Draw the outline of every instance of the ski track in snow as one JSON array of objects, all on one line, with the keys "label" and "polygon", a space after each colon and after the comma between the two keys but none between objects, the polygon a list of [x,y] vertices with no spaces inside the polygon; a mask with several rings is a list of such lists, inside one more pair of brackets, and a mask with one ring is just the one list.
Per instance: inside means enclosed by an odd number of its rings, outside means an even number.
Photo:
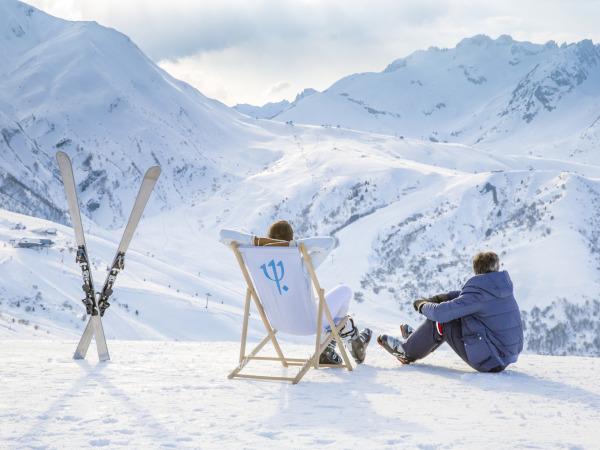
[{"label": "ski track in snow", "polygon": [[[480,374],[467,367],[452,351],[441,349],[418,364],[403,367],[372,340],[365,363],[349,373],[340,369],[311,369],[299,384],[226,378],[237,363],[239,344],[234,342],[188,342],[108,341],[112,361],[99,362],[93,341],[86,360],[71,360],[77,341],[5,340],[0,353],[0,398],[0,447],[5,448],[115,448],[129,446],[136,448],[299,448],[314,446],[320,448],[598,448],[594,423],[600,423],[600,387],[596,381],[600,363],[598,358],[522,355],[519,361],[500,374]],[[311,347],[283,342],[285,350],[308,355]],[[265,371],[276,375],[289,369],[266,364]]]}]

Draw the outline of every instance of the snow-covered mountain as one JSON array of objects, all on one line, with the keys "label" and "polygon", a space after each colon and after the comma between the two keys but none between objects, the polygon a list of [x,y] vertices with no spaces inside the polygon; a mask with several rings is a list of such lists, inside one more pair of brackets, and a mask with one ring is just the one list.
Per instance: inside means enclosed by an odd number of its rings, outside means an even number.
[{"label": "snow-covered mountain", "polygon": [[[504,78],[537,80],[551,52],[577,54],[575,45],[562,48],[479,38],[464,41],[455,51],[429,50],[392,64],[384,74],[356,75],[334,84],[341,94],[307,92],[286,114],[328,98],[335,104],[352,105],[358,122],[366,110],[350,87],[361,79],[374,109],[385,111],[374,103],[399,75],[451,94],[437,111],[449,120],[434,122],[434,114],[406,114],[404,130],[381,134],[345,129],[352,121],[335,126],[300,125],[301,118],[278,116],[277,121],[251,119],[205,96],[156,67],[126,36],[94,23],[61,21],[15,0],[1,2],[0,83],[0,175],[0,266],[7,275],[0,280],[0,335],[76,337],[85,323],[79,268],[75,263],[66,202],[54,156],[58,148],[72,157],[96,283],[100,283],[113,256],[144,171],[153,164],[164,169],[127,256],[128,261],[115,286],[115,298],[104,319],[107,338],[217,340],[240,332],[244,285],[231,252],[217,241],[218,229],[224,226],[262,235],[273,220],[288,218],[299,235],[334,235],[339,242],[329,262],[318,269],[324,287],[345,283],[355,290],[354,310],[359,324],[386,333],[403,321],[416,324],[421,319],[412,309],[413,298],[459,288],[470,275],[471,258],[480,250],[496,250],[512,277],[526,328],[528,352],[600,355],[600,245],[599,240],[600,170],[591,151],[565,151],[567,140],[543,147],[548,154],[528,153],[542,136],[547,144],[560,127],[574,137],[583,125],[572,122],[572,115],[598,104],[594,64],[570,93],[566,87],[554,110],[535,109],[536,95],[529,110],[509,109],[498,96],[486,99],[519,126],[481,141],[483,120],[474,125],[465,119],[486,94],[459,88],[503,85]],[[34,229],[57,228],[56,245],[38,251],[13,247],[8,241],[35,237]],[[504,66],[492,56],[485,73],[475,69],[477,48],[503,48],[513,62],[505,75],[498,74]],[[446,82],[432,54],[450,61],[457,54],[464,69],[450,71]],[[444,143],[443,132],[462,130],[475,144]],[[437,98],[428,87],[411,97],[423,102]],[[537,73],[516,61],[538,58]],[[529,127],[542,122],[549,127],[543,136]],[[564,106],[569,99],[584,98],[577,109]],[[428,132],[419,137],[424,126],[435,126],[437,139]],[[366,113],[379,123],[389,115]],[[355,117],[340,109],[340,120]],[[538,111],[528,123],[523,116]],[[252,324],[253,337],[262,324]],[[409,69],[418,60],[420,69]]]},{"label": "snow-covered mountain", "polygon": [[262,168],[267,150],[247,148],[247,142],[268,139],[269,133],[257,127],[217,101],[208,99],[188,85],[173,78],[153,63],[123,34],[91,22],[69,22],[55,18],[20,2],[9,0],[0,5],[1,48],[0,69],[0,128],[2,136],[0,191],[4,208],[66,222],[66,204],[54,158],[57,149],[69,153],[74,162],[75,177],[81,182],[81,199],[84,213],[98,224],[112,227],[122,225],[131,207],[137,186],[148,166],[159,165],[163,168],[162,182],[171,189],[158,188],[157,211],[182,202],[200,201],[228,180],[239,179]]},{"label": "snow-covered mountain", "polygon": [[552,40],[544,45],[515,41],[507,35],[494,40],[484,35],[464,39],[453,49],[429,48],[393,62],[383,72],[355,74],[342,79],[323,92],[298,98],[290,105],[283,105],[277,114],[269,104],[263,108],[238,107],[239,112],[255,117],[268,117],[278,121],[333,126],[442,142],[461,143],[494,152],[552,157],[596,164],[600,163],[600,46],[587,39],[575,44],[557,46]]},{"label": "snow-covered mountain", "polygon": [[268,103],[260,107],[247,104],[237,104],[232,108],[245,115],[259,119],[274,119],[283,111],[296,105],[299,101],[308,96],[318,93],[318,91],[311,89],[305,89],[303,92],[297,95],[293,103],[291,103],[286,100],[275,103]]}]

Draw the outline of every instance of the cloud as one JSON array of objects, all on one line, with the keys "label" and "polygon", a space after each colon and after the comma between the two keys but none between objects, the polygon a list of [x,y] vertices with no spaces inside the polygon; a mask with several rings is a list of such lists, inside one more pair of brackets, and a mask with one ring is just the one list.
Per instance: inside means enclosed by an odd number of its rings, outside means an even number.
[{"label": "cloud", "polygon": [[515,39],[543,43],[551,40],[573,42],[583,39],[600,40],[597,18],[600,14],[600,3],[596,0],[578,0],[576,9],[571,0],[506,0],[502,2],[482,2],[477,0],[372,0],[368,2],[355,0],[230,0],[208,1],[186,0],[29,0],[30,4],[52,14],[72,20],[93,20],[127,34],[148,56],[177,77],[191,84],[207,95],[231,105],[238,103],[264,104],[270,101],[293,100],[296,94],[307,88],[323,90],[342,77],[359,72],[380,71],[393,61],[430,46],[452,48],[464,38],[483,33],[495,38],[502,34],[509,34]]},{"label": "cloud", "polygon": [[218,51],[250,43],[267,46],[274,42],[322,44],[333,41],[357,42],[376,44],[382,37],[395,35],[404,27],[415,27],[430,23],[448,10],[447,1],[437,0],[404,1],[376,0],[369,2],[334,0],[296,0],[292,1],[270,0],[222,0],[215,2],[188,0],[102,0],[31,0],[32,4],[71,20],[93,20],[127,34],[154,60],[175,59],[203,52]]},{"label": "cloud", "polygon": [[288,90],[291,86],[292,85],[288,82],[284,81],[273,84],[269,90],[269,95],[278,94],[279,94]]}]

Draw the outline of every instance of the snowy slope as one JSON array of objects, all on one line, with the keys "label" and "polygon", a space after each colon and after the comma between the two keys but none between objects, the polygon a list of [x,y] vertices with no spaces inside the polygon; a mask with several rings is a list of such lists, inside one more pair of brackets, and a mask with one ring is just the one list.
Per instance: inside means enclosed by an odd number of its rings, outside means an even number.
[{"label": "snowy slope", "polygon": [[[239,333],[241,306],[244,296],[243,280],[231,252],[217,241],[218,228],[231,227],[262,235],[273,220],[287,216],[300,235],[335,234],[339,243],[329,262],[319,269],[324,287],[345,283],[355,290],[354,310],[361,325],[379,330],[406,321],[416,324],[411,302],[416,297],[459,288],[470,275],[470,260],[477,251],[490,249],[500,253],[504,268],[510,271],[525,319],[528,351],[545,353],[598,355],[596,319],[588,314],[598,308],[598,222],[593,206],[600,203],[599,168],[535,158],[497,158],[467,147],[429,143],[369,135],[366,143],[355,139],[359,135],[341,130],[290,126],[298,148],[254,176],[221,190],[200,205],[175,207],[167,213],[142,218],[125,271],[120,275],[115,288],[115,301],[106,316],[107,335],[116,338],[213,340],[215,327],[227,330],[227,335]],[[79,270],[74,261],[71,229],[4,211],[0,234],[5,242],[29,236],[14,227],[19,222],[31,229],[56,226],[59,233],[56,247],[39,252],[7,246],[0,248],[5,267],[19,283],[3,283],[3,315],[35,324],[55,336],[70,337],[84,326]],[[96,284],[101,283],[120,238],[120,230],[106,231],[88,221],[89,254],[94,262]],[[46,310],[27,310],[28,300],[40,295],[62,313],[51,317]],[[35,282],[17,277],[35,267]],[[54,291],[54,284],[68,281],[68,291]],[[206,296],[210,305],[211,318],[206,319]],[[459,165],[451,155],[460,151]],[[60,271],[49,269],[60,260]],[[62,310],[66,299],[71,308]],[[165,321],[165,310],[172,318]]]},{"label": "snowy slope", "polygon": [[[55,154],[59,148],[72,157],[96,285],[102,283],[146,168],[157,163],[163,170],[127,256],[126,270],[117,278],[114,301],[104,320],[108,339],[129,339],[214,341],[239,334],[244,285],[231,252],[217,241],[219,227],[234,228],[261,235],[274,219],[291,219],[298,235],[334,235],[339,242],[329,261],[318,270],[325,288],[344,282],[356,292],[353,308],[359,323],[379,331],[418,321],[411,306],[413,298],[459,288],[470,275],[470,261],[478,250],[496,250],[512,277],[526,328],[526,348],[529,353],[600,355],[600,251],[597,209],[600,204],[600,167],[557,152],[540,157],[503,144],[519,134],[511,132],[491,150],[459,144],[348,130],[340,127],[304,125],[246,118],[178,81],[151,63],[126,36],[97,24],[61,21],[13,0],[1,3],[3,70],[1,74],[0,208],[0,337],[51,337],[72,339],[79,336],[85,324],[80,271],[74,261],[73,238]],[[489,59],[487,69],[510,58],[538,58],[541,64],[552,53],[576,49],[480,39],[465,40],[455,51],[428,50],[391,65],[385,75],[392,79],[415,63],[415,76],[435,67],[431,55],[450,61],[454,54],[466,66],[475,53]],[[56,246],[40,251],[13,248],[9,240],[36,236],[30,230],[57,227]],[[543,107],[530,123],[546,119],[549,130],[559,128],[567,114],[560,106],[547,115]],[[463,68],[451,80],[481,86],[464,78],[486,76],[487,83],[500,87],[501,79]],[[508,73],[506,78],[538,80],[536,73],[520,68]],[[489,47],[506,53],[498,63],[482,50]],[[469,109],[477,98],[465,95],[455,107]],[[318,93],[306,91],[299,102],[320,101]],[[591,71],[579,86],[594,87]],[[576,89],[559,100],[561,105],[580,91]],[[254,320],[250,330],[255,337],[260,325]],[[340,95],[328,98],[333,102],[347,101]],[[340,82],[347,91],[352,77]],[[14,229],[21,222],[28,230]]]},{"label": "snowy slope", "polygon": [[162,166],[162,185],[157,187],[159,199],[152,212],[168,209],[170,205],[201,200],[223,183],[254,172],[273,156],[261,147],[261,140],[270,140],[270,134],[217,101],[208,99],[188,85],[173,78],[153,63],[123,34],[91,22],[69,22],[55,18],[15,0],[0,3],[1,48],[3,52],[0,86],[0,129],[2,134],[0,158],[0,197],[5,208],[66,223],[66,207],[54,158],[57,149],[67,152],[73,158],[75,175],[80,184],[82,212],[103,226],[114,227],[124,224],[138,185],[149,165]]},{"label": "snowy slope", "polygon": [[[4,280],[0,289],[0,337],[41,338],[45,337],[80,338],[88,318],[80,301],[83,297],[81,271],[75,261],[75,244],[72,229],[40,220],[3,212],[0,221],[0,236],[4,243],[0,250],[0,263]],[[217,328],[224,334],[235,334],[239,328],[241,301],[236,304],[237,297],[224,287],[159,261],[153,251],[137,252],[134,239],[133,248],[127,253],[125,269],[118,277],[110,306],[105,315],[104,327],[107,339],[149,339],[210,340],[219,338],[211,329]],[[101,287],[120,240],[120,233],[106,233],[110,241],[88,233],[87,244],[96,288]],[[32,239],[41,237],[34,230],[44,230],[56,226],[57,235],[46,236],[55,243],[52,247],[37,250],[33,249],[15,248],[7,242],[11,239],[18,241],[24,237]],[[208,290],[215,297],[207,310],[204,295]],[[14,229],[18,224],[24,225],[26,229]],[[168,310],[168,320],[164,319]],[[225,298],[229,302],[221,303]]]},{"label": "snowy slope", "polygon": [[[340,80],[323,92],[298,99],[275,116],[269,104],[267,116],[279,121],[334,126],[358,130],[406,136],[438,142],[452,142],[475,146],[496,153],[529,154],[598,164],[600,92],[600,46],[588,40],[573,44],[559,46],[551,41],[544,45],[515,41],[507,35],[494,40],[482,34],[464,40],[451,49],[429,48],[393,62],[383,72],[354,74]],[[245,107],[238,110],[254,117],[265,117],[260,110]]]},{"label": "snowy slope", "polygon": [[[366,362],[350,373],[331,368],[309,372],[298,385],[225,378],[237,362],[238,346],[232,342],[178,342],[110,341],[111,362],[99,363],[95,355],[81,362],[70,359],[76,341],[11,341],[0,348],[0,394],[4,400],[0,405],[0,445],[4,448],[163,448],[300,448],[313,447],[330,449],[399,448],[545,448],[597,449],[597,424],[600,419],[600,389],[597,382],[600,359],[593,358],[526,355],[501,374],[480,374],[469,369],[450,351],[439,350],[419,364],[403,366],[376,344],[368,350]],[[270,367],[271,374],[284,372],[281,367]],[[287,345],[284,349],[303,351],[301,347]]]}]

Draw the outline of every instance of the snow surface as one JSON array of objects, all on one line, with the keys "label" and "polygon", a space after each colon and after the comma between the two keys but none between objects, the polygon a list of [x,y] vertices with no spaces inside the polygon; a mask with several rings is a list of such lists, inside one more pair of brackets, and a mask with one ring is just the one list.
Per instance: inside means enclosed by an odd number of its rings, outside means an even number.
[{"label": "snow surface", "polygon": [[[450,350],[439,350],[420,363],[404,367],[373,341],[364,363],[351,372],[335,369],[311,370],[298,384],[225,378],[236,364],[239,348],[236,342],[180,342],[108,341],[111,362],[98,362],[93,341],[87,360],[71,360],[76,341],[39,341],[5,340],[0,350],[0,425],[0,447],[7,448],[225,448],[411,448],[432,449],[455,448],[598,448],[596,424],[600,423],[600,386],[598,382],[599,358],[522,355],[519,361],[500,374],[480,374],[470,369]],[[273,365],[266,371],[276,375],[287,370]],[[288,344],[284,349],[310,351],[296,344]]]},{"label": "snow surface", "polygon": [[[54,224],[57,230],[54,247],[37,251],[0,246],[0,265],[4,277],[13,281],[2,288],[0,323],[0,398],[0,448],[83,448],[102,447],[165,448],[303,448],[309,446],[320,448],[598,448],[594,426],[600,418],[600,388],[597,382],[600,358],[544,356],[525,353],[502,374],[483,374],[473,371],[445,346],[419,363],[404,367],[372,340],[365,363],[348,372],[337,369],[311,370],[298,384],[226,378],[238,363],[244,290],[240,274],[233,270],[233,255],[219,244],[208,241],[202,255],[214,254],[213,266],[199,265],[205,273],[195,275],[190,264],[192,249],[185,249],[181,267],[167,263],[150,252],[139,252],[139,242],[152,239],[147,228],[136,234],[123,271],[118,278],[112,303],[103,320],[111,361],[99,362],[94,340],[84,361],[71,359],[87,318],[82,304],[81,277],[72,252],[72,229],[43,220],[1,211],[0,234],[5,238],[36,234]],[[367,326],[379,333],[395,334],[401,321],[417,325],[423,316],[399,311],[396,303],[370,300],[352,305],[359,327]],[[94,275],[102,274],[118,243],[118,233],[101,231],[86,234]],[[364,263],[360,245],[335,250],[331,263],[319,267],[321,281],[345,280],[356,272],[345,273],[339,262],[347,258]],[[309,355],[312,349],[307,338],[279,336],[285,353]],[[252,310],[248,344],[257,343],[265,333],[256,313]],[[265,363],[264,374],[286,376],[286,369]],[[179,229],[173,229],[173,238],[184,238]],[[366,233],[370,223],[362,222],[360,232]],[[204,299],[205,292],[213,292],[208,303]]]},{"label": "snow surface", "polygon": [[[393,121],[388,135],[306,125],[250,119],[210,99],[156,67],[126,36],[94,23],[60,21],[17,1],[0,2],[0,69],[1,184],[0,225],[0,396],[0,448],[151,447],[398,447],[421,448],[540,447],[595,448],[593,424],[598,422],[598,358],[546,357],[537,353],[599,355],[600,313],[600,166],[588,163],[597,161],[597,122],[583,121],[597,118],[598,88],[594,53],[599,49],[584,42],[560,52],[554,44],[542,49],[505,38],[492,42],[484,37],[468,39],[454,51],[463,67],[445,65],[454,53],[432,49],[391,65],[382,75],[364,74],[342,79],[328,95],[307,91],[295,113],[335,112],[332,124],[363,123],[367,128],[382,122],[362,106],[388,109],[392,96],[374,89],[381,79],[393,87],[396,75],[414,87],[408,93],[423,102],[400,130]],[[460,287],[470,274],[470,261],[477,250],[496,250],[513,279],[526,326],[527,347],[519,362],[500,375],[476,374],[449,351],[439,351],[421,363],[402,367],[373,342],[365,363],[351,373],[329,370],[309,373],[299,385],[225,379],[237,360],[245,287],[231,251],[216,241],[222,226],[262,235],[273,220],[288,218],[301,236],[334,234],[339,245],[317,272],[324,288],[347,283],[357,294],[351,306],[360,329],[367,326],[377,333],[394,333],[403,321],[416,326],[421,318],[410,307],[414,298]],[[109,363],[98,363],[93,345],[85,362],[70,359],[87,320],[81,300],[81,271],[76,264],[73,233],[54,156],[58,148],[72,156],[94,282],[102,285],[145,169],[159,163],[163,171],[128,252],[103,321],[111,357]],[[578,67],[589,68],[589,83],[543,97],[557,110],[537,114],[531,128],[522,118],[526,102],[516,102],[511,123],[496,130],[485,125],[511,99],[510,90],[477,110],[478,115],[454,116],[482,86],[468,80],[484,76],[491,87],[500,85],[501,68],[483,48],[500,48],[514,65],[509,79],[533,88],[554,87],[542,71],[529,73],[522,67],[557,52],[570,57],[564,66],[550,59],[544,68],[564,69],[555,84],[578,79]],[[490,131],[486,149],[399,137],[398,133],[443,141],[440,117],[450,118],[450,129],[476,138]],[[452,68],[452,77],[439,77],[440,85],[466,83],[470,89],[453,91],[453,100],[420,92],[427,75],[441,67]],[[13,247],[11,239],[50,237],[56,244],[38,251]],[[263,324],[252,314],[248,338],[254,343],[264,335]],[[308,345],[304,338],[283,338],[289,346]],[[39,231],[55,227],[57,235],[41,236]],[[553,141],[566,130],[571,142]],[[575,58],[584,49],[591,58]]]}]

